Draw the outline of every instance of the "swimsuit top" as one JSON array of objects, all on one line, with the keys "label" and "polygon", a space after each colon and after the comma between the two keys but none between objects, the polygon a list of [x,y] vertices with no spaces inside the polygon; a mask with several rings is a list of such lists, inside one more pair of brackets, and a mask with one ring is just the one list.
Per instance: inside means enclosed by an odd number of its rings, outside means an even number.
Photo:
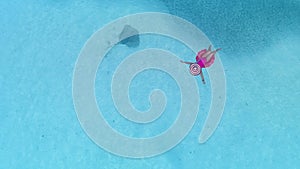
[{"label": "swimsuit top", "polygon": [[202,58],[196,61],[196,62],[201,68],[205,68],[206,66],[205,65],[206,59],[204,58]]}]

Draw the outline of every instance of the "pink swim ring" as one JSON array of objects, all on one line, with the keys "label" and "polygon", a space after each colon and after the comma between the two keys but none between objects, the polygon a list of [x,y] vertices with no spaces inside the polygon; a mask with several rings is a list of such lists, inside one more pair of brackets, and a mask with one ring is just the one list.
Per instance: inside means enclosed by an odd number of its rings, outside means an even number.
[{"label": "pink swim ring", "polygon": [[197,65],[198,63],[201,68],[205,68],[210,66],[214,63],[215,57],[215,56],[214,54],[208,62],[205,57],[204,59],[203,56],[207,51],[207,49],[202,49],[204,50],[199,51],[196,57],[196,59]]}]

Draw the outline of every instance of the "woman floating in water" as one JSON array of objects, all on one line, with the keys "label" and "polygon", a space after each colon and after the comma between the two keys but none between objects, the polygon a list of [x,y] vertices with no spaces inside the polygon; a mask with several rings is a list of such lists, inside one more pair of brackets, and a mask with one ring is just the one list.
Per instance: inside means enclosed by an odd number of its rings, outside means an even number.
[{"label": "woman floating in water", "polygon": [[216,49],[215,51],[211,51],[211,44],[208,49],[204,49],[198,52],[198,53],[196,57],[196,62],[187,62],[180,60],[180,62],[187,64],[189,64],[190,69],[190,73],[195,76],[200,75],[202,79],[203,84],[205,84],[205,82],[204,77],[202,72],[202,68],[206,68],[210,66],[214,63],[215,58],[215,54],[220,50],[222,49],[220,48]]}]

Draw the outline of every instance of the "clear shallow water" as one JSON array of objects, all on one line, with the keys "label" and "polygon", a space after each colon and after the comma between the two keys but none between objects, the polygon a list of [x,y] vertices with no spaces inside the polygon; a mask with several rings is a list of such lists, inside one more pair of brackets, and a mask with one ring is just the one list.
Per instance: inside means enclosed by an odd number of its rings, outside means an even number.
[{"label": "clear shallow water", "polygon": [[[0,122],[0,168],[146,168],[191,168],[195,166],[206,168],[295,168],[299,165],[300,139],[298,135],[300,131],[299,120],[300,107],[298,103],[300,99],[299,52],[299,1],[274,1],[262,4],[258,2],[234,2],[227,4],[217,1],[187,1],[186,5],[177,1],[165,4],[160,2],[150,3],[134,1],[118,2],[83,2],[79,1],[51,2],[43,2],[25,1],[21,3],[12,2],[0,2],[1,36],[0,78],[1,82]],[[152,158],[139,160],[123,158],[110,154],[96,146],[81,129],[73,107],[72,96],[72,81],[73,69],[78,55],[85,42],[95,31],[114,19],[129,14],[146,11],[170,12],[186,19],[198,26],[211,39],[215,46],[224,48],[220,53],[227,80],[227,101],[222,121],[213,136],[203,145],[198,144],[197,138],[209,108],[210,97],[208,85],[204,86],[198,81],[200,87],[201,101],[200,111],[195,125],[187,137],[173,149],[162,155]],[[138,132],[155,130],[154,134],[167,127],[176,115],[171,113],[177,108],[176,99],[176,86],[168,76],[159,74],[172,87],[168,87],[155,83],[168,94],[168,101],[171,102],[165,115],[171,121],[166,121],[162,116],[161,122],[147,128],[138,129],[134,124],[124,125],[124,121],[115,126],[124,133],[140,136]],[[148,105],[147,100],[139,100],[135,98],[147,96],[157,73],[150,71],[140,75],[133,81],[132,89],[145,96],[131,95],[134,105],[143,111]],[[141,48],[158,47],[170,50],[186,60],[192,60],[192,53],[176,42],[167,39],[164,41],[158,37],[141,37]],[[125,46],[118,46],[111,53],[129,53],[140,48],[129,51]],[[117,117],[105,114],[108,119],[116,123]],[[139,83],[149,83],[144,92]],[[114,57],[103,62],[119,62]],[[114,110],[110,105],[102,109]],[[103,84],[99,83],[97,90],[101,90]],[[102,71],[109,70],[109,67],[103,67]],[[102,99],[100,91],[97,99]],[[104,76],[109,79],[111,74]]]}]

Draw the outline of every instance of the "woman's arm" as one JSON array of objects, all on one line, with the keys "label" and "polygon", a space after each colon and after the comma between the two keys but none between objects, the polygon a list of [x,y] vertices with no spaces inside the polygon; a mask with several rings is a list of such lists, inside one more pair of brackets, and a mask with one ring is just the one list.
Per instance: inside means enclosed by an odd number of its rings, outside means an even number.
[{"label": "woman's arm", "polygon": [[187,62],[180,60],[181,63],[189,64],[193,64],[193,62]]},{"label": "woman's arm", "polygon": [[200,74],[202,81],[203,84],[205,84],[205,81],[204,76],[202,72],[202,69],[200,73]]}]

